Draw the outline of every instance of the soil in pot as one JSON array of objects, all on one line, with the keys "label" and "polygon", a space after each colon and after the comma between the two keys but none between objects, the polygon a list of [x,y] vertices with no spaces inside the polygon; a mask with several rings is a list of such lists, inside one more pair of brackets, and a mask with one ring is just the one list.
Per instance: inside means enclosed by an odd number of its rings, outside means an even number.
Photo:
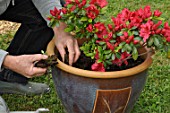
[{"label": "soil in pot", "polygon": [[[123,64],[120,66],[114,65],[110,65],[106,70],[107,72],[112,71],[118,71],[128,69],[136,66],[144,62],[144,60],[139,56],[137,60],[132,60],[134,59],[130,58],[126,61],[128,61],[128,65]],[[86,57],[81,51],[81,54],[77,62],[72,65],[74,67],[86,70],[91,70],[91,66],[95,61],[88,57]],[[65,56],[65,61],[64,63],[68,64],[68,52]],[[58,54],[58,58],[61,62],[62,61],[61,58],[60,54],[59,56]]]}]

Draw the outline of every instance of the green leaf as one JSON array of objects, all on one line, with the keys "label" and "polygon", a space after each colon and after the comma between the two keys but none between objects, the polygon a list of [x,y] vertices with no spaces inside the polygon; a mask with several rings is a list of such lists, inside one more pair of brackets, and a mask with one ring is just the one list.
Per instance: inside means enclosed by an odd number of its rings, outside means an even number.
[{"label": "green leaf", "polygon": [[71,8],[73,5],[72,4],[68,4],[67,7],[67,8]]},{"label": "green leaf", "polygon": [[164,21],[165,19],[161,17],[154,17],[154,19],[160,20]]},{"label": "green leaf", "polygon": [[96,63],[99,63],[104,62],[102,61],[104,60],[100,59],[96,61],[98,62]]},{"label": "green leaf", "polygon": [[126,21],[126,22],[127,27],[130,23],[129,21]]},{"label": "green leaf", "polygon": [[122,36],[123,34],[124,33],[121,32],[117,33],[117,36]]},{"label": "green leaf", "polygon": [[123,47],[125,47],[127,51],[131,51],[132,49],[132,47],[128,44],[127,44]]},{"label": "green leaf", "polygon": [[74,17],[74,15],[73,15],[69,16],[68,22],[70,20],[71,21]]},{"label": "green leaf", "polygon": [[63,31],[67,32],[71,32],[74,28],[74,26],[70,26],[68,27]]},{"label": "green leaf", "polygon": [[138,27],[135,26],[130,29],[133,30],[134,30]]},{"label": "green leaf", "polygon": [[67,24],[72,24],[72,23],[71,19],[68,19],[67,22]]},{"label": "green leaf", "polygon": [[111,59],[112,54],[111,53],[106,55],[105,56],[106,59]]},{"label": "green leaf", "polygon": [[88,22],[91,23],[92,23],[92,19],[88,19]]},{"label": "green leaf", "polygon": [[85,46],[81,46],[80,49],[80,50],[84,51],[85,50]]},{"label": "green leaf", "polygon": [[117,46],[119,47],[116,47],[114,51],[117,53],[117,51],[118,53],[121,48],[122,50],[122,46]]},{"label": "green leaf", "polygon": [[86,15],[86,11],[85,10],[81,10],[81,14],[84,15]]},{"label": "green leaf", "polygon": [[102,42],[99,42],[99,45],[103,45],[107,42],[100,41]]},{"label": "green leaf", "polygon": [[50,27],[54,27],[58,25],[59,25],[59,23],[57,19],[56,21],[53,17],[50,21],[49,25]]},{"label": "green leaf", "polygon": [[140,37],[135,37],[134,40],[142,41],[141,40],[143,39]]},{"label": "green leaf", "polygon": [[115,60],[115,54],[112,54],[111,59],[114,60]]},{"label": "green leaf", "polygon": [[107,47],[105,44],[103,47],[103,49],[104,51]]},{"label": "green leaf", "polygon": [[89,19],[87,17],[83,17],[79,20],[83,21],[87,21]]},{"label": "green leaf", "polygon": [[132,58],[135,60],[137,60],[138,56],[138,52],[136,47],[133,47]]},{"label": "green leaf", "polygon": [[88,50],[86,51],[90,50],[90,45],[88,43],[85,47],[85,50]]},{"label": "green leaf", "polygon": [[103,53],[103,50],[101,46],[98,46],[98,49],[99,53]]},{"label": "green leaf", "polygon": [[121,58],[121,54],[120,53],[116,53],[116,58],[120,59]]},{"label": "green leaf", "polygon": [[107,60],[106,61],[105,60],[106,64],[111,65],[113,64],[111,61]]},{"label": "green leaf", "polygon": [[112,50],[104,50],[104,54],[108,54],[112,52]]},{"label": "green leaf", "polygon": [[158,39],[158,38],[155,37],[153,40],[154,40],[154,45],[157,47],[159,47],[160,43]]},{"label": "green leaf", "polygon": [[105,62],[103,62],[105,68],[106,66],[107,68],[107,63]]},{"label": "green leaf", "polygon": [[139,35],[139,32],[137,31],[133,31],[134,36],[135,35]]},{"label": "green leaf", "polygon": [[120,48],[121,46],[121,48],[127,43],[125,42],[121,42],[119,45]]},{"label": "green leaf", "polygon": [[124,46],[121,50],[121,52],[125,52],[126,51],[126,47]]},{"label": "green leaf", "polygon": [[91,50],[95,50],[96,46],[95,44],[92,44]]},{"label": "green leaf", "polygon": [[45,53],[42,49],[41,52],[42,54],[46,54]]},{"label": "green leaf", "polygon": [[148,42],[148,46],[152,46],[154,41],[153,42],[153,38],[150,38]]},{"label": "green leaf", "polygon": [[117,41],[115,40],[110,40],[110,43],[115,43]]},{"label": "green leaf", "polygon": [[90,53],[86,54],[87,57],[91,57],[94,56],[94,53]]}]

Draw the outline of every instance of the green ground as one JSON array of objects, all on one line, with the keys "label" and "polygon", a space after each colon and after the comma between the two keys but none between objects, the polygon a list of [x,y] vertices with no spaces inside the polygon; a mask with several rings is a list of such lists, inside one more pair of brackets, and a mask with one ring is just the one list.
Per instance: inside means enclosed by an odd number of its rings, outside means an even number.
[{"label": "green ground", "polygon": [[[170,113],[170,59],[166,59],[166,53],[164,52],[159,51],[154,57],[154,61],[152,65],[149,69],[149,76],[145,87],[139,99],[135,105],[133,110],[132,113]],[[12,94],[10,95],[6,94],[1,96],[6,100],[6,101],[8,105],[11,110],[35,110],[40,107],[45,107],[50,109],[50,113],[64,113],[63,108],[60,101],[59,100],[56,95],[52,80],[50,82],[51,91],[49,94],[45,94],[38,96],[28,96],[16,95]],[[163,17],[167,19],[170,23],[170,4],[169,0],[109,0],[109,4],[106,15],[103,18],[104,22],[105,21],[109,20],[108,16],[113,15],[115,15],[124,8],[126,7],[132,10],[136,9],[140,7],[144,7],[146,5],[150,5],[152,9],[153,10],[158,9],[162,11],[163,13]],[[10,39],[13,35],[13,33],[9,33],[5,34],[0,34],[0,48],[1,48],[5,49],[8,44],[8,39]],[[33,81],[43,82],[47,83],[48,79],[45,76],[33,79]]]}]

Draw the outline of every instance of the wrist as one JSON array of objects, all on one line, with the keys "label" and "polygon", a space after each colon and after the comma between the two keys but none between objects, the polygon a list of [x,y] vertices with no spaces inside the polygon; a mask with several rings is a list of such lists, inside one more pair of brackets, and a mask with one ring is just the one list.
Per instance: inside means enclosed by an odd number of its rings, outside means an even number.
[{"label": "wrist", "polygon": [[14,64],[17,65],[14,63],[15,59],[16,61],[15,56],[10,55],[6,55],[6,57],[4,59],[3,66],[6,68],[12,69],[14,66]]},{"label": "wrist", "polygon": [[68,26],[64,23],[62,22],[61,21],[59,27],[53,27],[54,34],[57,35],[55,34],[60,34],[65,31],[63,30]]}]

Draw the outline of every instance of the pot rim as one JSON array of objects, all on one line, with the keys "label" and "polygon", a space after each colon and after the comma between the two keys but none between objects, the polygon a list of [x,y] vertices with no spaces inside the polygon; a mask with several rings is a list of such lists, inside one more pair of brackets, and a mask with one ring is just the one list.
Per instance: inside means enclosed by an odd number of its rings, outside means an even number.
[{"label": "pot rim", "polygon": [[[124,70],[119,71],[107,72],[102,72],[86,70],[81,69],[74,67],[73,67],[62,62],[58,59],[57,60],[58,64],[56,64],[57,67],[62,70],[69,73],[79,76],[93,78],[101,78],[105,79],[112,78],[118,78],[132,76],[136,74],[140,73],[146,70],[152,63],[152,57],[151,59],[152,54],[149,49],[146,49],[147,53],[147,55],[145,61],[139,65],[135,66],[135,67]],[[56,53],[54,52],[56,48],[55,47],[54,41],[53,40],[51,41],[50,42],[47,47],[47,51],[46,51],[48,55],[53,55]]]}]

